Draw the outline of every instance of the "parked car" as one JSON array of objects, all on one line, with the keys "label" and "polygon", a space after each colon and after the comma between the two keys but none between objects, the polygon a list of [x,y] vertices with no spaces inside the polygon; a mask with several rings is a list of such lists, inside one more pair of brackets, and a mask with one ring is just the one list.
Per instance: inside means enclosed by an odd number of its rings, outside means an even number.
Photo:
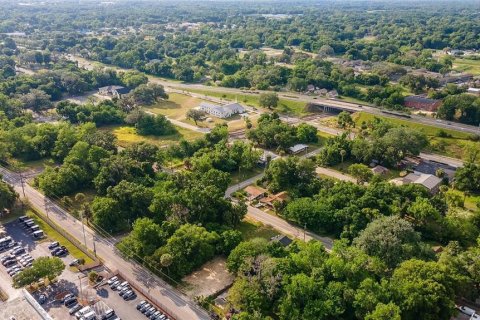
[{"label": "parked car", "polygon": [[127,291],[131,290],[130,286],[126,286],[124,287],[118,292],[120,296],[123,296]]},{"label": "parked car", "polygon": [[69,314],[72,315],[78,311],[83,308],[83,306],[79,304],[77,304],[75,305],[69,309]]},{"label": "parked car", "polygon": [[64,249],[59,249],[61,250],[56,251],[54,255],[55,256],[59,257],[64,256],[68,254],[68,250]]},{"label": "parked car", "polygon": [[2,264],[6,267],[10,267],[16,264],[17,263],[15,259],[14,261],[13,259],[11,260],[7,260]]},{"label": "parked car", "polygon": [[48,245],[48,249],[52,250],[58,247],[60,246],[58,245],[60,245],[58,241],[54,241],[56,242],[53,242]]},{"label": "parked car", "polygon": [[77,299],[74,297],[70,298],[69,299],[64,301],[64,305],[69,308],[73,306],[73,305],[77,303]]},{"label": "parked car", "polygon": [[125,281],[121,283],[117,286],[116,290],[120,290],[127,286],[129,286],[129,285],[128,281]]},{"label": "parked car", "polygon": [[147,317],[151,316],[154,312],[159,311],[154,307],[152,307],[148,309],[145,313],[145,314]]},{"label": "parked car", "polygon": [[145,312],[145,315],[148,317],[152,315],[152,312],[153,314],[156,310],[157,312],[157,308],[153,307],[148,308]]},{"label": "parked car", "polygon": [[39,297],[39,302],[40,304],[44,304],[46,302],[47,298],[48,297],[44,294],[41,294]]},{"label": "parked car", "polygon": [[114,276],[110,278],[107,282],[108,285],[112,285],[111,284],[118,280],[118,277],[116,276]]},{"label": "parked car", "polygon": [[15,268],[14,266],[12,270],[11,268],[11,270],[7,272],[10,276],[12,276],[17,273],[23,270],[21,269],[23,268],[21,268],[17,266]]},{"label": "parked car", "polygon": [[158,317],[159,315],[160,317],[161,312],[157,310],[157,311],[153,313],[150,317],[151,320],[152,320]]},{"label": "parked car", "polygon": [[115,315],[115,311],[113,309],[109,309],[107,310],[106,310],[104,314],[103,314],[101,318],[102,320],[106,319],[110,319],[109,318],[114,316]]},{"label": "parked car", "polygon": [[61,299],[62,304],[63,303],[68,300],[72,298],[75,298],[75,295],[71,293],[70,293],[66,295]]},{"label": "parked car", "polygon": [[148,309],[152,307],[153,306],[148,303],[144,304],[139,310],[140,312],[145,313]]},{"label": "parked car", "polygon": [[110,285],[110,286],[112,290],[115,290],[116,288],[120,283],[120,281],[118,280],[114,282]]},{"label": "parked car", "polygon": [[72,262],[70,262],[69,266],[75,266],[79,264],[80,262],[80,260],[78,259],[73,260]]},{"label": "parked car", "polygon": [[136,306],[137,311],[138,310],[142,307],[147,303],[145,300],[141,300]]},{"label": "parked car", "polygon": [[123,299],[126,300],[136,297],[136,293],[132,290],[127,291],[123,296]]},{"label": "parked car", "polygon": [[[465,306],[459,306],[458,309],[463,313],[469,316],[471,316],[471,317],[476,315],[476,310],[473,309]],[[474,318],[472,319],[476,319],[478,318]]]}]

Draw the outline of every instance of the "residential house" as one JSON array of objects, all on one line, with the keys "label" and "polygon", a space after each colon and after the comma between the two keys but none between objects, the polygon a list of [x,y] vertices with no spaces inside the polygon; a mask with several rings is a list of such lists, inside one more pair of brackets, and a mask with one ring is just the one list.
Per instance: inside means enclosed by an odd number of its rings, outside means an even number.
[{"label": "residential house", "polygon": [[322,96],[326,96],[328,92],[328,90],[324,88],[316,90],[315,89],[314,93]]},{"label": "residential house", "polygon": [[420,110],[432,112],[436,111],[441,104],[441,100],[432,99],[422,96],[409,96],[404,99],[404,106],[406,107],[415,109]]},{"label": "residential house", "polygon": [[264,189],[256,186],[248,186],[243,190],[246,192],[248,201],[258,200],[262,198],[267,194],[267,190]]},{"label": "residential house", "polygon": [[292,243],[294,241],[287,236],[283,235],[278,235],[273,237],[269,240],[272,242],[277,242],[281,244],[282,246],[286,247]]},{"label": "residential house", "polygon": [[426,174],[436,175],[436,174],[438,170],[442,170],[447,178],[451,181],[454,178],[457,168],[453,166],[446,164],[433,161],[425,160],[422,159],[416,163],[413,167],[416,172],[418,172]]},{"label": "residential house", "polygon": [[290,153],[293,154],[298,154],[309,149],[307,148],[310,146],[303,144],[297,144],[289,148]]},{"label": "residential house", "polygon": [[439,188],[442,183],[442,179],[439,178],[431,174],[426,174],[415,171],[402,178],[396,178],[389,181],[397,185],[403,185],[412,183],[417,184],[423,185],[431,194],[436,194],[439,190]]},{"label": "residential house", "polygon": [[387,168],[380,165],[376,165],[375,167],[370,170],[376,175],[384,175],[388,174],[389,170]]},{"label": "residential house", "polygon": [[260,199],[260,202],[272,209],[276,208],[275,207],[275,203],[281,203],[285,202],[288,198],[288,194],[286,191],[282,191],[282,192]]},{"label": "residential house", "polygon": [[307,85],[306,93],[314,93],[315,89],[315,86],[310,84],[311,85]]},{"label": "residential house", "polygon": [[332,90],[327,93],[327,97],[330,98],[336,98],[340,95],[338,93],[335,89],[333,90]]},{"label": "residential house", "polygon": [[122,86],[118,86],[114,85],[115,86],[109,86],[101,87],[97,90],[99,90],[99,94],[106,96],[110,96],[118,98],[122,98],[122,97],[130,92],[130,89],[126,88]]},{"label": "residential house", "polygon": [[202,102],[198,107],[198,109],[216,117],[221,118],[227,118],[232,116],[236,114],[240,114],[246,112],[245,108],[241,105],[237,103],[232,103],[222,106],[204,102]]}]

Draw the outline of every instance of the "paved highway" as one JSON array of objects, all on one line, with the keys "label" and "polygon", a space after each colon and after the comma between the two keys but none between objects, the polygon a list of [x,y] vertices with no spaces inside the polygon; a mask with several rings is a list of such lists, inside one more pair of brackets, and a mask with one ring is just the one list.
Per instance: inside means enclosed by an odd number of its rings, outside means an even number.
[{"label": "paved highway", "polygon": [[[328,99],[320,97],[316,97],[294,92],[283,92],[278,95],[283,99],[311,103],[322,104],[327,106],[338,107],[352,111],[362,111],[376,115],[393,118],[400,118],[395,116],[382,113],[380,109],[373,107],[363,105],[360,108],[358,104],[332,99]],[[167,91],[190,90],[198,90],[214,92],[236,94],[239,96],[250,95],[257,96],[261,93],[270,91],[255,90],[255,92],[247,91],[233,88],[219,87],[213,87],[200,84],[190,84],[167,80],[152,76],[148,76],[149,81],[163,85]],[[446,129],[451,129],[473,134],[480,134],[480,127],[463,124],[413,115],[407,121],[420,123]],[[82,67],[91,70],[95,68],[94,64],[101,65],[99,63],[75,56],[68,55],[67,58],[78,63]],[[113,66],[107,66],[111,68],[124,71],[127,70]]]},{"label": "paved highway", "polygon": [[[96,248],[96,253],[110,270],[119,270],[129,278],[127,280],[135,284],[140,287],[149,289],[150,294],[156,298],[160,302],[167,312],[179,320],[193,320],[197,319],[202,320],[211,319],[207,312],[195,304],[191,299],[184,295],[161,279],[152,274],[143,267],[132,261],[126,261],[118,252],[114,246],[115,239],[96,238],[95,245],[94,242],[95,232],[85,225],[86,245],[93,252]],[[20,175],[0,167],[0,172],[4,180],[14,186],[16,190],[22,197],[25,193],[25,197],[34,208],[46,215],[53,221],[67,231],[80,242],[84,244],[84,239],[81,223],[67,212],[53,202],[28,184],[24,184],[24,194],[22,190]]]}]

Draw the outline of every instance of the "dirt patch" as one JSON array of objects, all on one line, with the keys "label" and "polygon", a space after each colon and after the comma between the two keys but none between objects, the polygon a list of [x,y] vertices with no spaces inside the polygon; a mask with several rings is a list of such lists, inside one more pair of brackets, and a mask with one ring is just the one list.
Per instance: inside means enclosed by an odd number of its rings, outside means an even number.
[{"label": "dirt patch", "polygon": [[206,297],[214,294],[218,292],[232,284],[234,280],[234,276],[227,271],[226,266],[226,259],[222,257],[217,257],[203,265],[200,270],[198,270],[185,277],[182,281],[186,283],[185,290],[186,294],[191,297],[202,296]]}]

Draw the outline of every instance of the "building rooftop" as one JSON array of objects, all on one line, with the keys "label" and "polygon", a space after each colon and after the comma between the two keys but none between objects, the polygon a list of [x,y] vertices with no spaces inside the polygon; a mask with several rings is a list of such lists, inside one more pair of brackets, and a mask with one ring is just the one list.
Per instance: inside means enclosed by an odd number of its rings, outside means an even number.
[{"label": "building rooftop", "polygon": [[293,153],[297,153],[302,151],[308,148],[308,145],[302,144],[297,144],[293,146],[288,149]]},{"label": "building rooftop", "polygon": [[284,235],[278,235],[271,238],[272,243],[273,242],[278,242],[284,246],[286,246],[285,247],[289,245],[294,241],[288,237]]},{"label": "building rooftop", "polygon": [[438,102],[438,100],[432,99],[426,97],[420,96],[408,96],[404,98],[405,102],[412,102],[429,104],[433,104]]}]

